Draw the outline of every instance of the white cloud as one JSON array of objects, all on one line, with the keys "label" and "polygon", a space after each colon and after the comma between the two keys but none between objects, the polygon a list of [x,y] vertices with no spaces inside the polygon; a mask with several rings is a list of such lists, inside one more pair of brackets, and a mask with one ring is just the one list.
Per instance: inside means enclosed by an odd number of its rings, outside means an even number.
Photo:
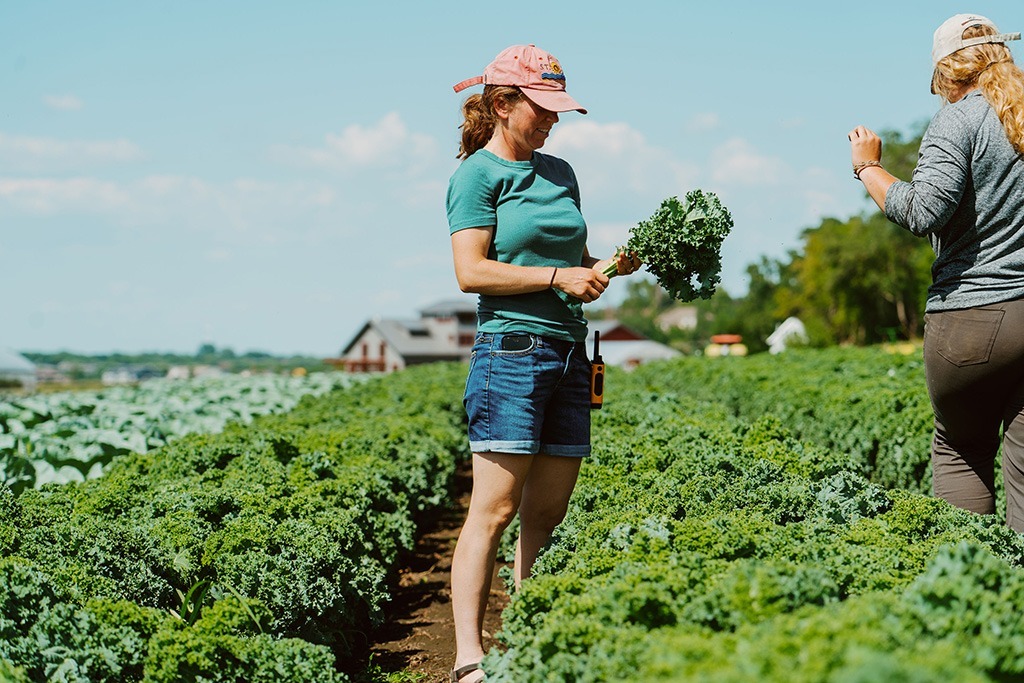
[{"label": "white cloud", "polygon": [[607,156],[621,156],[641,150],[647,145],[643,135],[625,123],[616,123],[602,124],[589,120],[562,124],[556,128],[548,147],[554,154],[566,150],[590,150]]},{"label": "white cloud", "polygon": [[794,194],[802,198],[805,206],[805,223],[814,223],[825,217],[845,218],[861,211],[866,201],[860,193],[850,191],[850,184],[845,175],[831,169],[816,167],[811,167],[804,170],[795,181],[797,185],[793,189]]},{"label": "white cloud", "polygon": [[235,240],[241,237],[265,243],[314,239],[318,234],[314,225],[316,212],[331,209],[335,202],[335,191],[327,185],[300,181],[280,182],[240,179],[223,183],[212,183],[199,178],[183,176],[149,176],[130,182],[115,182],[92,177],[61,179],[19,178],[0,178],[0,212],[6,209],[27,214],[44,215],[85,213],[104,215],[121,227],[142,228],[152,227],[202,233],[205,239]]},{"label": "white cloud", "polygon": [[66,212],[86,211],[91,213],[115,210],[128,206],[131,200],[130,193],[117,183],[91,178],[45,179],[36,179],[0,178],[0,208],[5,202],[15,209],[32,214],[52,214]]},{"label": "white cloud", "polygon": [[438,145],[432,137],[410,131],[398,113],[392,112],[383,117],[374,125],[367,127],[355,124],[346,127],[339,133],[327,133],[321,146],[312,148],[281,145],[275,146],[271,151],[274,158],[292,163],[338,170],[349,170],[359,168],[403,168],[415,173],[422,170],[424,166],[435,161],[438,154]]},{"label": "white cloud", "polygon": [[124,139],[93,141],[81,140],[63,140],[52,138],[17,136],[12,136],[0,133],[0,165],[6,169],[25,171],[51,171],[103,164],[132,162],[142,158],[143,154],[140,147],[128,140]]},{"label": "white cloud", "polygon": [[299,181],[279,182],[242,178],[220,183],[215,183],[191,176],[153,176],[128,184],[128,191],[132,198],[131,206],[117,216],[123,224],[140,227],[169,228],[180,231],[200,234],[209,248],[206,252],[207,257],[215,260],[220,257],[217,248],[226,244],[279,244],[316,240],[323,234],[318,231],[316,214],[335,205],[335,191],[322,183]]},{"label": "white cloud", "polygon": [[627,241],[632,224],[621,222],[588,222],[588,248],[593,257],[606,258],[611,256],[616,248],[622,245]]},{"label": "white cloud", "polygon": [[75,111],[83,109],[84,105],[81,99],[73,95],[67,94],[63,95],[54,95],[46,96],[42,99],[46,105],[54,109],[68,111]]},{"label": "white cloud", "polygon": [[685,123],[686,130],[693,132],[706,132],[715,129],[719,126],[720,120],[718,114],[711,112],[698,113]]},{"label": "white cloud", "polygon": [[208,196],[211,192],[210,186],[206,182],[194,177],[162,175],[156,175],[143,178],[136,183],[137,188],[143,192],[158,197],[172,195]]},{"label": "white cloud", "polygon": [[733,138],[714,150],[711,156],[711,177],[716,184],[758,186],[775,185],[791,174],[781,159],[761,154],[748,141],[738,138]]},{"label": "white cloud", "polygon": [[556,127],[544,151],[563,157],[571,163],[579,179],[585,208],[594,203],[607,209],[614,205],[624,207],[631,204],[644,206],[641,212],[653,212],[652,202],[670,195],[683,193],[691,187],[698,175],[697,165],[677,159],[668,151],[649,144],[643,134],[624,123],[603,124],[593,121],[574,121]]},{"label": "white cloud", "polygon": [[859,210],[857,194],[849,192],[845,181],[836,170],[818,166],[798,168],[780,158],[763,153],[747,140],[734,137],[713,151],[711,157],[710,172],[715,183],[723,188],[724,194],[767,208],[771,204],[782,203],[791,207],[790,215],[800,224],[805,225],[817,222],[823,216],[848,216]]},{"label": "white cloud", "polygon": [[321,207],[328,206],[334,203],[336,198],[336,192],[330,187],[319,183],[267,181],[243,178],[232,181],[227,187],[227,192],[243,200],[261,203],[268,197],[272,197],[274,202],[292,206]]},{"label": "white cloud", "polygon": [[210,249],[203,252],[203,258],[207,261],[217,263],[226,263],[232,260],[232,254],[230,250],[221,248],[222,249]]}]

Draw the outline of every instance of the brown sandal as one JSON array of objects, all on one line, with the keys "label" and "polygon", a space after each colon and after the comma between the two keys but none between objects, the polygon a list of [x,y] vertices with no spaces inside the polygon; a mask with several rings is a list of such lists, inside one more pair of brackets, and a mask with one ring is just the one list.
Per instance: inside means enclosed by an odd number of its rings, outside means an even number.
[{"label": "brown sandal", "polygon": [[457,683],[467,674],[477,670],[482,670],[481,663],[477,662],[478,663],[473,663],[454,669],[450,673],[450,679],[451,683]]}]

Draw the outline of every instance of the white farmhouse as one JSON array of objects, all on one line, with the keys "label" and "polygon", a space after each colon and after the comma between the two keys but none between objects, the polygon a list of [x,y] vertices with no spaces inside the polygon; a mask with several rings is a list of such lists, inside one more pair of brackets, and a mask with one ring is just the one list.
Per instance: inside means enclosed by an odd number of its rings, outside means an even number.
[{"label": "white farmhouse", "polygon": [[420,319],[406,320],[376,318],[365,323],[343,350],[340,358],[327,360],[349,372],[393,372],[415,364],[442,361],[468,360],[475,339],[476,321],[476,304],[474,299],[443,301],[420,311]]},{"label": "white farmhouse", "polygon": [[8,348],[0,348],[0,384],[19,384],[24,388],[30,390],[35,389],[37,381],[35,365],[22,355]]}]

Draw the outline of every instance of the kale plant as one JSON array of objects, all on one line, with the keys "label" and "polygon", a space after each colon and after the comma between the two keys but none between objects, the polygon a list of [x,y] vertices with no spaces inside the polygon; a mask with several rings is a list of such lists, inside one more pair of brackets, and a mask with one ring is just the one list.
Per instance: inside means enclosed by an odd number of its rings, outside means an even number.
[{"label": "kale plant", "polygon": [[[733,226],[731,214],[720,202],[716,194],[695,189],[687,193],[683,202],[676,197],[667,198],[654,214],[631,229],[628,244],[621,249],[636,254],[661,285],[672,297],[684,302],[699,298],[710,299],[721,279],[721,245]],[[616,268],[613,263],[604,273],[610,276],[615,275]]]}]

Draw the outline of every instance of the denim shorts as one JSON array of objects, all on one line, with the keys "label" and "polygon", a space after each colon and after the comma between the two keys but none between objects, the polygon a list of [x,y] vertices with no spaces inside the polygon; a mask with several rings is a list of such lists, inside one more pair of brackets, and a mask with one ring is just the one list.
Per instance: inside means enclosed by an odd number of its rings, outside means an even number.
[{"label": "denim shorts", "polygon": [[[543,454],[584,458],[590,454],[590,367],[584,343],[518,333],[479,333],[472,351],[464,401],[468,417],[470,446],[474,453]],[[513,350],[502,350],[502,339],[509,336],[527,338]]]}]

